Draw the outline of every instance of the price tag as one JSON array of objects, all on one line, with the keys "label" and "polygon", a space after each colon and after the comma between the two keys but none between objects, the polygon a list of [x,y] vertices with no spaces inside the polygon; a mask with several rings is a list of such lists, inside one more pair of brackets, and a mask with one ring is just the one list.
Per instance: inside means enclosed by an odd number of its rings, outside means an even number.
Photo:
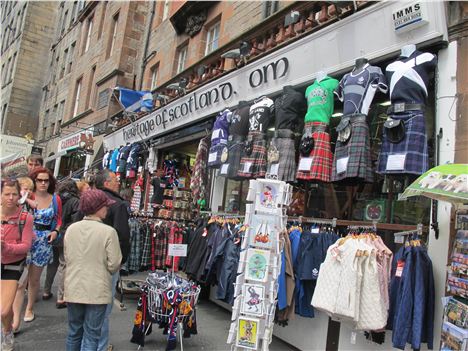
[{"label": "price tag", "polygon": [[401,260],[398,260],[397,265],[396,271],[395,273],[395,277],[401,277],[402,275],[403,270],[405,265],[405,261]]},{"label": "price tag", "polygon": [[270,170],[269,174],[271,175],[278,176],[279,168],[279,163],[275,163],[270,166]]},{"label": "price tag", "polygon": [[339,174],[345,172],[346,172],[348,163],[349,161],[349,156],[345,158],[341,158],[337,160],[336,169],[337,174]]},{"label": "price tag", "polygon": [[253,163],[251,162],[245,162],[244,165],[243,173],[250,173],[250,169],[251,169]]},{"label": "price tag", "polygon": [[212,135],[212,139],[219,138],[220,134],[220,129],[217,129],[213,131]]},{"label": "price tag", "polygon": [[169,244],[168,253],[169,256],[182,257],[186,257],[187,255],[187,244]]},{"label": "price tag", "polygon": [[301,158],[298,168],[299,171],[310,171],[311,169],[312,164],[313,160],[313,157],[308,157],[306,158]]},{"label": "price tag", "polygon": [[208,162],[211,163],[211,162],[215,162],[217,158],[217,152],[213,152],[209,154]]},{"label": "price tag", "polygon": [[405,164],[406,154],[395,154],[391,155],[388,155],[386,167],[387,172],[388,171],[395,171],[404,170],[405,166]]},{"label": "price tag", "polygon": [[404,242],[404,236],[402,235],[395,235],[394,238],[394,243],[403,244]]},{"label": "price tag", "polygon": [[317,226],[317,228],[313,228],[311,229],[311,233],[313,233],[317,234],[321,231],[320,230]]},{"label": "price tag", "polygon": [[220,174],[227,174],[228,172],[229,164],[223,164],[221,167]]}]

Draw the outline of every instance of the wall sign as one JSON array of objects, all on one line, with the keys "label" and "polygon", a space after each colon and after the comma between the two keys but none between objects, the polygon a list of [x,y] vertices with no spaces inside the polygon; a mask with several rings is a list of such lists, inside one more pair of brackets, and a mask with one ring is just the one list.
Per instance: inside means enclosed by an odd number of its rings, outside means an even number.
[{"label": "wall sign", "polygon": [[[298,85],[313,81],[318,71],[325,71],[331,75],[335,72],[353,68],[355,58],[364,56],[370,60],[396,52],[404,45],[408,43],[405,36],[394,35],[404,30],[416,29],[412,32],[413,43],[417,43],[437,38],[447,39],[447,28],[444,17],[438,15],[444,11],[444,4],[440,2],[416,2],[401,9],[402,2],[380,2],[296,41],[280,49],[203,86],[156,110],[132,124],[124,127],[106,136],[104,142],[106,149],[112,149],[128,142],[140,141],[157,136],[193,123],[215,114],[224,109],[236,106],[241,100],[250,101],[260,96],[278,93],[286,85]],[[419,28],[423,23],[428,23],[424,27]]]},{"label": "wall sign", "polygon": [[396,32],[401,33],[414,29],[428,23],[425,8],[425,3],[421,2],[415,2],[417,3],[410,4],[404,7],[393,12],[392,14],[394,29]]},{"label": "wall sign", "polygon": [[68,136],[65,138],[60,140],[58,146],[58,152],[69,151],[77,148],[82,147],[86,149],[92,149],[94,144],[93,133],[93,127],[84,131],[81,131]]}]

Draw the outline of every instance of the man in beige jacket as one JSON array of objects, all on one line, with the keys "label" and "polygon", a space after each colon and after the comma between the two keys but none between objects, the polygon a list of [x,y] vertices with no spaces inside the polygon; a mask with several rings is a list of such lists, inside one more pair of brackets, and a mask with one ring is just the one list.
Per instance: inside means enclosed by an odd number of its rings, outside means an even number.
[{"label": "man in beige jacket", "polygon": [[108,208],[114,201],[109,199],[101,190],[89,190],[81,195],[80,204],[80,210],[85,215],[84,219],[69,226],[64,237],[64,253],[66,264],[64,298],[68,305],[68,311],[69,331],[66,342],[67,351],[83,350],[95,351],[97,350],[107,305],[112,302],[112,274],[119,270],[122,257],[117,233],[115,229],[101,222],[106,217]]}]

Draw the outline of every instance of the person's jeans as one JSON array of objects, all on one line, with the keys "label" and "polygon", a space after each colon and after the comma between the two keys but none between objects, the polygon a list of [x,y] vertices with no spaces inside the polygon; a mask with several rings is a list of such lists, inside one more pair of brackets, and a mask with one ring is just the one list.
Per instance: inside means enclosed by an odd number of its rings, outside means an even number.
[{"label": "person's jeans", "polygon": [[68,320],[69,330],[66,342],[66,351],[96,351],[98,347],[98,343],[100,338],[102,325],[104,321],[107,305],[103,304],[90,304],[68,303]]},{"label": "person's jeans", "polygon": [[[99,351],[106,351],[108,347],[109,341],[109,318],[112,311],[113,301],[109,304],[108,304],[106,308],[104,322],[102,326],[100,339],[99,340],[99,345],[97,349]],[[119,277],[119,271],[112,275],[112,295],[114,298],[116,291],[116,287]]]}]

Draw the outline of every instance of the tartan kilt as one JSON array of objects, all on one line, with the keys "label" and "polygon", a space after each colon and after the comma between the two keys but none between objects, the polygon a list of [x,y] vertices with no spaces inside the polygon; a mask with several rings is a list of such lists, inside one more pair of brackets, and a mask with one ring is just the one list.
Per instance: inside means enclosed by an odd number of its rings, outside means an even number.
[{"label": "tartan kilt", "polygon": [[[389,116],[393,119],[400,119],[404,121],[405,129],[405,136],[401,142],[397,143],[393,143],[388,140],[386,127],[384,129],[381,150],[378,161],[378,168],[377,172],[381,174],[415,174],[419,175],[425,173],[429,168],[429,161],[427,137],[424,114],[420,112],[409,113],[393,115]],[[391,170],[387,171],[387,164],[388,156],[395,154],[406,154],[404,165],[404,169],[400,170]]]},{"label": "tartan kilt", "polygon": [[[244,178],[261,178],[265,176],[266,172],[266,166],[267,162],[266,157],[266,141],[262,133],[256,132],[252,133],[248,134],[253,136],[253,142],[252,152],[249,156],[245,154],[245,148],[243,151],[238,173],[238,176]],[[251,162],[251,168],[246,172],[244,172],[245,164]]]},{"label": "tartan kilt", "polygon": [[[276,138],[271,142],[275,145],[279,152],[279,160],[278,172],[277,176],[273,175],[270,177],[281,181],[292,182],[296,180],[296,159],[295,140],[291,138]],[[268,162],[267,178],[269,177],[270,171],[273,163]]]},{"label": "tartan kilt", "polygon": [[[369,128],[365,120],[357,120],[352,117],[350,118],[351,126],[351,135],[348,141],[344,143],[337,140],[336,145],[332,169],[332,181],[341,181],[350,178],[358,178],[354,180],[372,183],[373,179],[372,164],[370,148],[370,139]],[[337,160],[347,157],[349,157],[347,165],[346,171],[337,174]]]},{"label": "tartan kilt", "polygon": [[[313,158],[310,170],[306,171],[298,170],[296,175],[297,179],[306,180],[317,180],[325,182],[330,182],[332,166],[333,155],[331,151],[330,140],[330,136],[328,132],[313,130],[319,127],[323,128],[329,126],[325,123],[319,122],[307,122],[305,126],[303,138],[311,136],[314,140],[314,147],[309,156]],[[300,161],[303,157],[301,154]]]},{"label": "tartan kilt", "polygon": [[239,169],[243,150],[245,146],[244,141],[240,140],[241,141],[228,141],[228,159],[225,163],[229,165],[226,174],[220,174],[220,176],[224,176],[230,179],[235,179],[235,180],[239,179],[238,174]]},{"label": "tartan kilt", "polygon": [[[208,167],[211,168],[218,168],[222,165],[221,158],[222,152],[223,150],[226,146],[226,144],[220,143],[218,144],[213,146],[209,149],[208,158]],[[214,154],[217,156],[213,159]]]}]

